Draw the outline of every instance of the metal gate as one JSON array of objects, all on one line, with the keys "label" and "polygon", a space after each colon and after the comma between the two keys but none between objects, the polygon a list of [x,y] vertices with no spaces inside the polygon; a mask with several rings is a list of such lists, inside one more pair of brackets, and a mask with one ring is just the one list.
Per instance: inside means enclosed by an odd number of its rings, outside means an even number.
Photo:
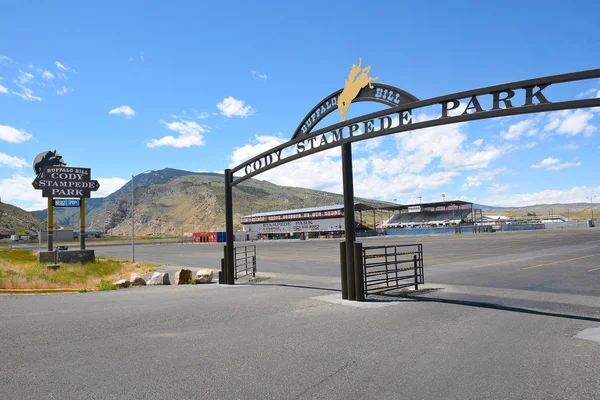
[{"label": "metal gate", "polygon": [[372,294],[412,286],[413,284],[417,290],[419,284],[424,284],[423,253],[422,244],[410,244],[408,245],[372,246],[362,247],[362,259],[364,275],[364,292],[365,296]]},{"label": "metal gate", "polygon": [[256,245],[249,245],[245,246],[234,247],[235,272],[234,276],[236,280],[250,275],[254,278],[256,275]]}]

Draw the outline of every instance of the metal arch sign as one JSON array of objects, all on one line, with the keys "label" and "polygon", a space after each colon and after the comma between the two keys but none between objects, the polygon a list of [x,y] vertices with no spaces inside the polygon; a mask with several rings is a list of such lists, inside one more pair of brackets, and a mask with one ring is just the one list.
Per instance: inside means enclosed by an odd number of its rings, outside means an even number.
[{"label": "metal arch sign", "polygon": [[316,105],[306,116],[292,135],[292,139],[309,134],[315,126],[325,117],[336,110],[340,112],[341,120],[345,122],[348,110],[352,102],[370,101],[380,103],[392,107],[401,105],[419,100],[415,96],[401,89],[388,85],[377,83],[372,83],[380,79],[377,77],[373,78],[369,76],[371,65],[361,69],[363,59],[359,59],[359,65],[353,64],[343,89],[340,89],[328,96]]},{"label": "metal arch sign", "polygon": [[[353,179],[352,164],[352,142],[408,131],[455,123],[515,115],[581,108],[600,107],[600,98],[551,102],[551,97],[545,90],[551,85],[567,82],[600,78],[600,69],[596,69],[532,79],[497,85],[421,100],[405,93],[406,102],[399,94],[397,105],[393,95],[383,96],[384,87],[376,82],[380,77],[370,77],[370,67],[362,68],[362,59],[359,65],[353,65],[344,88],[334,93],[312,109],[289,141],[273,148],[233,168],[225,170],[225,187],[226,243],[221,272],[221,283],[234,284],[235,268],[233,234],[233,186],[261,173],[297,159],[341,145],[344,210],[345,239],[340,248],[342,299],[364,301],[364,269],[360,258],[361,248],[356,243]],[[362,99],[385,103],[385,100],[394,102],[388,109],[346,120],[348,109],[353,101]],[[340,112],[341,122],[318,130],[313,130],[316,124],[327,114],[336,110]],[[439,115],[425,120],[413,120],[413,111],[436,105]],[[467,104],[464,110],[459,109],[462,99]],[[367,95],[368,90],[375,90],[375,97]],[[359,257],[355,264],[355,253]],[[378,86],[381,90],[377,98]]]},{"label": "metal arch sign", "polygon": [[[262,153],[230,170],[232,176],[230,185],[234,186],[261,173],[294,160],[344,144],[402,132],[449,124],[490,118],[570,109],[600,107],[600,98],[553,102],[549,100],[545,90],[551,85],[568,82],[600,78],[600,69],[583,71],[544,77],[491,86],[422,100],[402,102],[402,95],[398,96],[400,105],[380,111],[364,115],[314,131],[309,129],[322,118],[323,112],[319,113],[305,131],[302,130],[308,119],[312,121],[317,109],[322,110],[323,101],[313,109],[300,125],[291,140]],[[429,106],[440,106],[439,115],[435,118],[423,121],[413,121],[413,111]],[[330,101],[330,108],[325,110],[328,114],[335,111],[330,100],[343,91],[336,92],[325,99]],[[463,112],[457,113],[462,99],[468,104]],[[372,88],[376,95],[378,85]],[[484,108],[483,104],[488,103],[492,106]],[[366,96],[364,100],[373,100]],[[411,95],[405,99],[415,98]]]}]

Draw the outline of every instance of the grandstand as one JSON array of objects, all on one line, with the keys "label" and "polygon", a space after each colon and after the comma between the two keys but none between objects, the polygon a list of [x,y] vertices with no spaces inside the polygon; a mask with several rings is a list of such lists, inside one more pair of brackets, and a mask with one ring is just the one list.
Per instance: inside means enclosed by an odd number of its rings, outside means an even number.
[{"label": "grandstand", "polygon": [[[410,234],[419,234],[419,228],[426,228],[424,234],[439,233],[434,227],[447,230],[467,222],[467,217],[474,211],[476,216],[481,216],[481,210],[474,210],[472,203],[458,200],[412,205],[390,205],[386,207],[375,207],[360,203],[355,203],[354,207],[357,215],[355,228],[358,236],[371,236],[385,234],[405,234],[396,232],[406,228],[416,228],[410,230]],[[244,234],[252,234],[261,239],[282,239],[323,238],[342,237],[345,231],[344,208],[342,204],[336,205],[297,209],[264,212],[241,216],[241,222]],[[384,220],[384,212],[388,218]]]},{"label": "grandstand", "polygon": [[467,217],[475,211],[472,203],[458,200],[449,201],[408,205],[401,205],[386,207],[386,209],[395,212],[390,218],[382,223],[378,228],[382,229],[397,228],[431,227],[448,226],[455,226],[467,221]]}]

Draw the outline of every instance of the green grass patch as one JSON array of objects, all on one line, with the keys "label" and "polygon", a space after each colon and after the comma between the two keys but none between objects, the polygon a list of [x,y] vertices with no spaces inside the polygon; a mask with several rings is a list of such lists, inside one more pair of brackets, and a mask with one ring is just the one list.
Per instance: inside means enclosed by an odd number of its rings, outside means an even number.
[{"label": "green grass patch", "polygon": [[102,291],[115,290],[117,289],[117,286],[115,285],[110,281],[102,279],[97,285],[96,287],[98,291]]},{"label": "green grass patch", "polygon": [[35,254],[29,250],[13,249],[1,245],[0,250],[0,289],[19,288],[41,289],[54,288],[72,288],[77,289],[95,287],[99,290],[112,290],[112,283],[121,277],[128,278],[133,272],[142,275],[156,270],[157,264],[140,262],[135,264],[123,259],[98,257],[96,262],[83,264],[60,264],[60,269],[54,270],[48,269],[46,265],[38,262]]}]

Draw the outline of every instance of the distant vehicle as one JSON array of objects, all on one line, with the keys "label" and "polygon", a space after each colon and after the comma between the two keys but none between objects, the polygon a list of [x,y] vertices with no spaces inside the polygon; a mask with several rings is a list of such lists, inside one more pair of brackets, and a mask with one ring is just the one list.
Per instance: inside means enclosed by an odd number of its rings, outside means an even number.
[{"label": "distant vehicle", "polygon": [[20,236],[18,235],[11,235],[11,240],[14,241],[18,241],[20,240]]},{"label": "distant vehicle", "polygon": [[20,239],[25,241],[29,241],[30,240],[30,236],[26,235],[25,236],[21,236]]},{"label": "distant vehicle", "polygon": [[68,246],[60,245],[62,246],[58,246],[57,249],[57,250],[61,251],[65,251],[68,250]]}]

